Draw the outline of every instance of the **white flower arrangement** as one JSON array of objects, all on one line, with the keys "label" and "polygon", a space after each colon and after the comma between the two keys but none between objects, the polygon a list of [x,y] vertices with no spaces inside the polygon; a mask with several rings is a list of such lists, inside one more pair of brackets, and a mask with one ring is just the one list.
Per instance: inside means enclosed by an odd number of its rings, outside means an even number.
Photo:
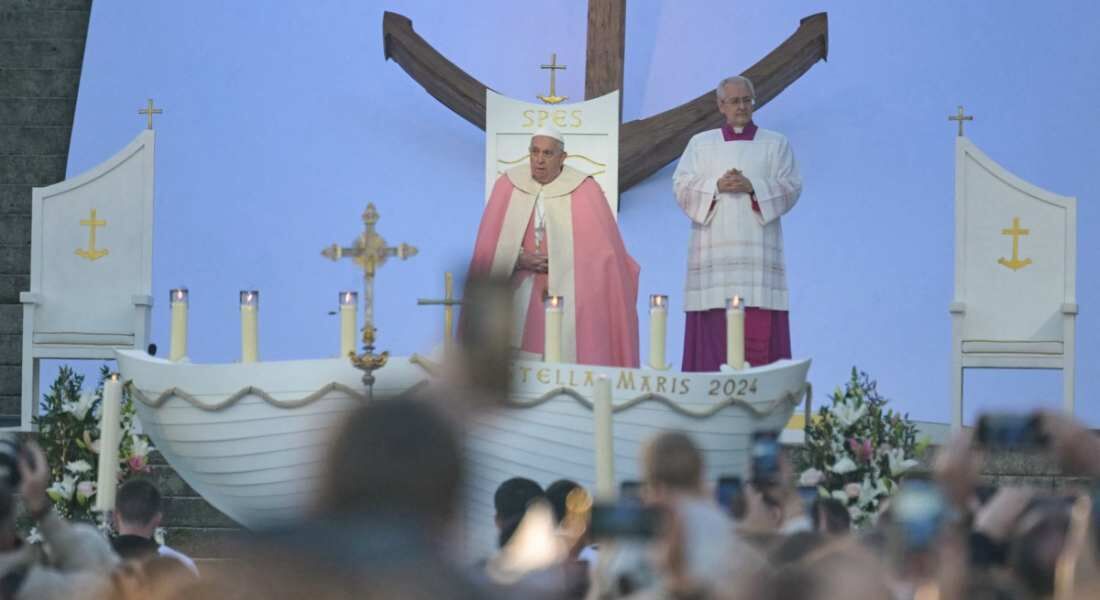
[{"label": "white flower arrangement", "polygon": [[[107,526],[102,514],[93,512],[94,500],[97,493],[97,467],[100,449],[99,438],[102,397],[102,383],[108,374],[107,367],[101,369],[99,385],[92,391],[82,390],[84,378],[67,367],[62,367],[58,376],[43,399],[38,416],[33,419],[39,433],[38,440],[46,454],[53,481],[46,491],[56,511],[67,519],[94,522],[102,528]],[[148,456],[152,449],[147,437],[135,432],[135,413],[128,391],[124,391],[120,427],[119,470],[120,482],[138,472],[148,471]],[[33,542],[37,531],[26,527],[30,523],[23,523],[25,531],[29,531],[27,540]]]},{"label": "white flower arrangement", "polygon": [[857,527],[875,522],[882,504],[897,488],[901,478],[920,463],[917,459],[928,442],[917,443],[915,425],[905,416],[886,409],[887,400],[879,396],[876,383],[853,367],[852,376],[843,389],[838,388],[830,398],[832,404],[821,407],[806,428],[805,444],[800,456],[801,468],[800,485],[816,486],[820,496],[833,498],[845,505]]}]

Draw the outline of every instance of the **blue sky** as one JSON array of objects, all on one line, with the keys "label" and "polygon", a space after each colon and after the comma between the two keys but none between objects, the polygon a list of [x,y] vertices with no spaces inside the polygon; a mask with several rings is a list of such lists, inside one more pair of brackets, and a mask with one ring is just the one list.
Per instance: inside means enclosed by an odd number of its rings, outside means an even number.
[{"label": "blue sky", "polygon": [[[381,22],[384,9],[407,15],[418,32],[461,67],[503,94],[527,100],[546,89],[546,75],[537,68],[554,51],[569,68],[558,76],[559,93],[582,97],[586,9],[581,1],[436,3],[425,0],[280,2],[195,0],[151,3],[97,2],[93,8],[69,162],[70,177],[92,167],[120,150],[145,124],[135,111],[151,96],[166,112],[158,118],[153,338],[167,349],[167,290],[182,284],[191,289],[191,356],[198,362],[230,362],[238,357],[237,290],[261,289],[261,357],[273,360],[336,355],[338,340],[337,291],[359,286],[355,271],[320,258],[322,247],[354,238],[365,203],[374,202],[383,216],[378,228],[388,241],[418,245],[421,254],[406,262],[386,264],[376,283],[381,346],[399,354],[428,350],[438,339],[442,318],[438,309],[416,307],[416,299],[440,295],[444,271],[464,272],[482,207],[484,135],[431,98],[394,63],[383,60]],[[801,17],[827,10],[830,22],[830,61],[818,65],[757,114],[757,123],[788,135],[804,178],[803,198],[784,222],[790,283],[793,354],[814,359],[811,375],[819,400],[856,365],[872,374],[895,406],[924,421],[949,418],[950,319],[953,272],[953,112],[959,103],[976,116],[967,133],[987,154],[1024,179],[1054,192],[1078,197],[1078,408],[1088,423],[1100,425],[1099,384],[1091,376],[1100,354],[1094,306],[1100,305],[1100,283],[1090,276],[1100,252],[1092,232],[1100,223],[1093,177],[1100,146],[1100,80],[1093,76],[1100,46],[1092,28],[1100,19],[1100,4],[1081,2],[860,1],[759,3],[700,1],[629,3],[623,118],[638,118],[678,105],[755,62],[794,31]],[[679,311],[689,226],[671,197],[671,165],[621,197],[620,225],[628,248],[642,266],[640,308],[650,293],[671,294],[669,359],[679,361],[683,319]],[[1061,395],[1058,372],[968,371],[967,413],[994,407],[1058,406]]]}]

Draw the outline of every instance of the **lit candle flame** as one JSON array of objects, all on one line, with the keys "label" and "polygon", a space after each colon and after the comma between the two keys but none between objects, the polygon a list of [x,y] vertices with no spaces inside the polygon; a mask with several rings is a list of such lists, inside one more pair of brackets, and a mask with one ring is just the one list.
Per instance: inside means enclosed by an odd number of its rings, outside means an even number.
[{"label": "lit candle flame", "polygon": [[119,374],[117,373],[113,373],[109,376],[111,380],[116,382],[119,381]]},{"label": "lit candle flame", "polygon": [[651,308],[662,308],[666,307],[667,303],[667,296],[662,294],[655,294],[651,296]]},{"label": "lit candle flame", "polygon": [[733,309],[737,309],[741,308],[742,300],[740,296],[736,295],[730,299],[729,303],[729,307]]}]

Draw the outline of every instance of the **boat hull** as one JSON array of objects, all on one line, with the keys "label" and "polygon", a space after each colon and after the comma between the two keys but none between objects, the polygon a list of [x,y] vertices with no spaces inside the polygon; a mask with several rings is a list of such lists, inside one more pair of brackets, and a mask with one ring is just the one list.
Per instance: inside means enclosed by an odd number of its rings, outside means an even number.
[{"label": "boat hull", "polygon": [[[506,405],[476,415],[468,425],[466,440],[469,470],[462,527],[469,552],[484,556],[495,546],[492,494],[501,481],[516,476],[528,477],[546,485],[557,479],[569,478],[591,489],[595,483],[591,397],[597,377],[606,376],[611,380],[614,406],[614,468],[617,481],[640,479],[638,456],[645,440],[660,430],[680,430],[690,433],[705,453],[708,477],[744,472],[751,431],[759,429],[781,430],[804,395],[810,360],[788,361],[735,373],[688,373],[518,361],[512,364],[512,392]],[[122,377],[130,383],[137,413],[146,433],[182,478],[215,507],[248,528],[279,526],[302,515],[309,505],[327,445],[340,419],[364,401],[359,372],[345,358],[246,364],[205,365],[165,361],[140,352],[124,350],[117,353]],[[428,371],[409,357],[395,357],[376,374],[375,395],[398,394],[430,378]]]}]

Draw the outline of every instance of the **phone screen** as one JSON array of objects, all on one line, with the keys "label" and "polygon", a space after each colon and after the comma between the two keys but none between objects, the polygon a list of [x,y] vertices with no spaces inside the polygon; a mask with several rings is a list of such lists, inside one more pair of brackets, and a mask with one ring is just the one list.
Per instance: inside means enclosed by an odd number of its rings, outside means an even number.
[{"label": "phone screen", "polygon": [[593,506],[589,530],[593,538],[631,538],[647,540],[656,536],[660,525],[660,514],[658,509],[631,502],[625,503],[598,503]]},{"label": "phone screen", "polygon": [[753,433],[752,443],[750,451],[751,457],[751,471],[753,481],[761,483],[774,483],[779,481],[779,470],[780,446],[778,438],[778,432],[770,431],[759,431]]},{"label": "phone screen", "polygon": [[716,495],[716,499],[719,505],[728,510],[732,509],[733,503],[736,497],[740,495],[742,491],[742,481],[740,477],[736,476],[722,476],[717,480]]}]

